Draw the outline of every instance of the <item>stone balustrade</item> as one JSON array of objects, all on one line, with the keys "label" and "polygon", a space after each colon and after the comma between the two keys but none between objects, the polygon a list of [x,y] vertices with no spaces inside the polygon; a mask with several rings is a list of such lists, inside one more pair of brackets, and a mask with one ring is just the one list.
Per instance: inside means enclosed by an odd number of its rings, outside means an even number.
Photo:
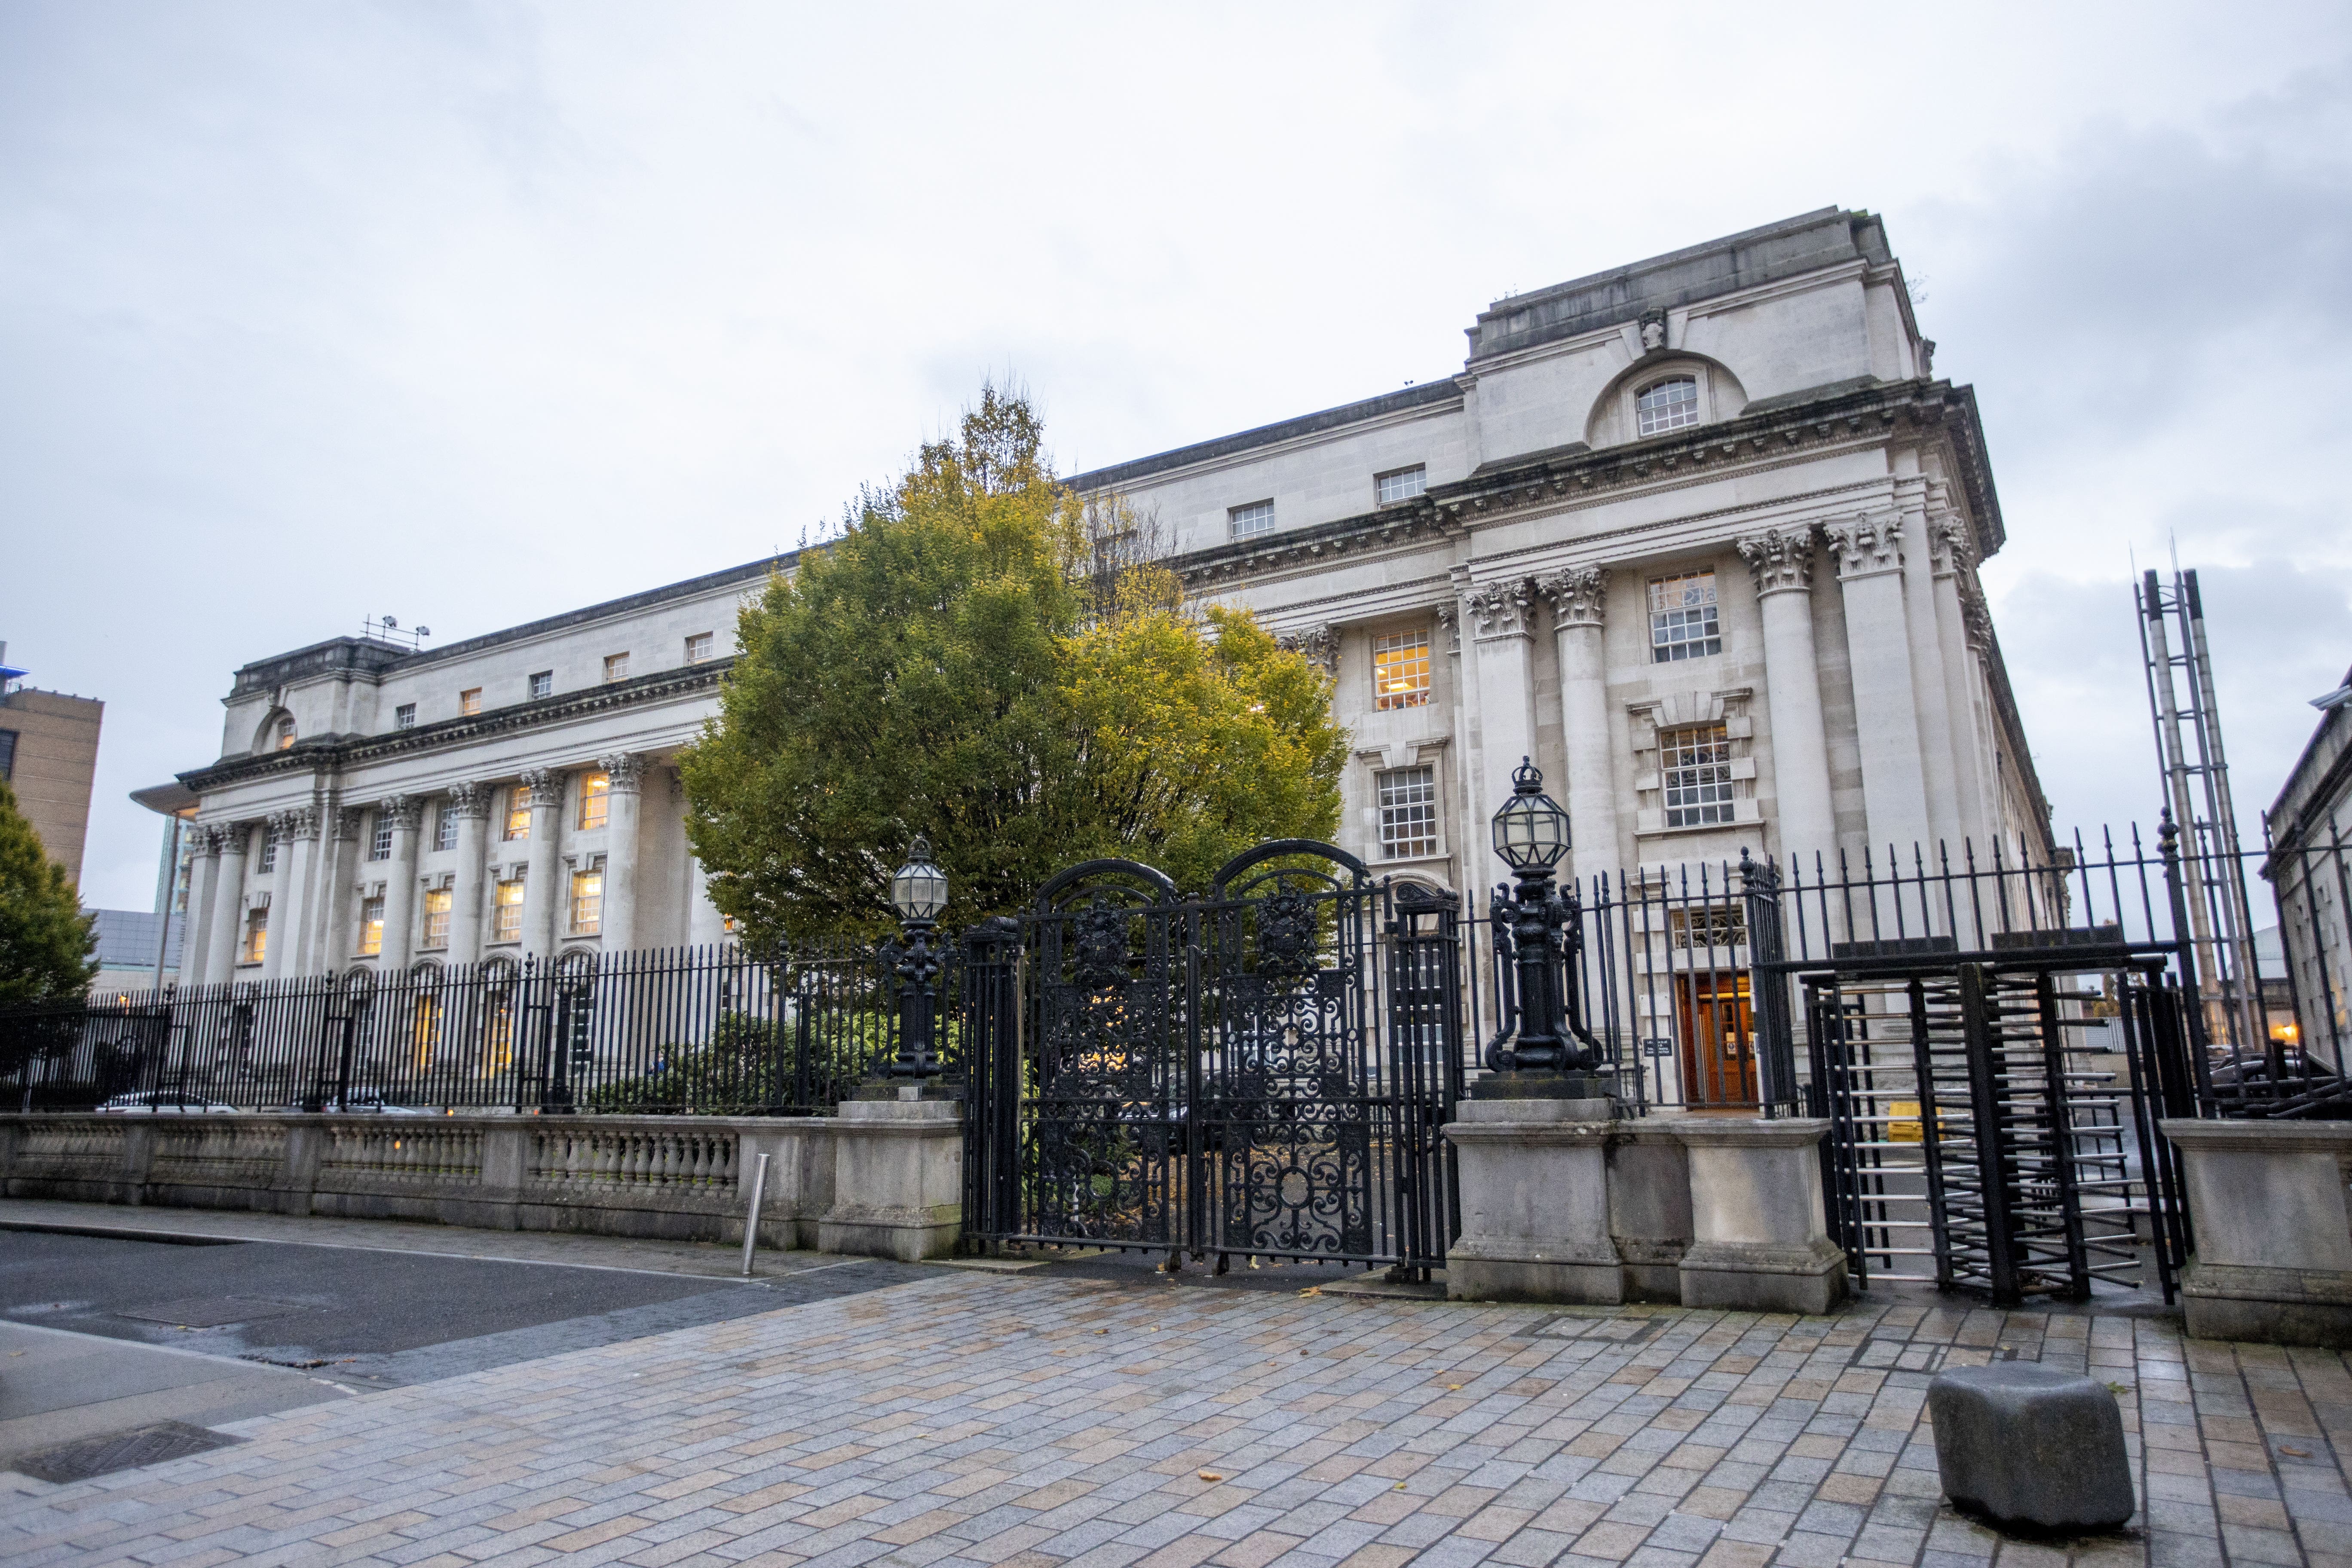
[{"label": "stone balustrade", "polygon": [[746,1198],[740,1179],[761,1152],[771,1156],[760,1221],[765,1246],[815,1247],[820,1222],[836,1208],[835,1119],[475,1115],[425,1118],[356,1115],[123,1116],[90,1114],[0,1115],[0,1188],[8,1195],[140,1205],[422,1220],[476,1226],[740,1242]]}]

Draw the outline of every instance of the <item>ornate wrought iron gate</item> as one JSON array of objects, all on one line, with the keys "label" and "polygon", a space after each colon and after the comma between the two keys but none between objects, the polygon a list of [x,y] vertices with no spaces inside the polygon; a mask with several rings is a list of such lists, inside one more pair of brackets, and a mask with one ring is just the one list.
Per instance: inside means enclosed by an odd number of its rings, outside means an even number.
[{"label": "ornate wrought iron gate", "polygon": [[967,953],[963,1026],[969,1101],[967,1235],[979,1245],[1017,1242],[1152,1249],[1228,1263],[1253,1257],[1400,1265],[1417,1273],[1440,1265],[1458,1226],[1458,1200],[1442,1126],[1463,1087],[1459,907],[1453,896],[1373,879],[1353,857],[1325,844],[1288,839],[1262,845],[1223,868],[1207,900],[1182,900],[1164,874],[1134,861],[1099,859],[1053,878],[1018,924],[977,932]]},{"label": "ornate wrought iron gate", "polygon": [[[1832,1235],[1845,1247],[1853,1279],[1909,1278],[1985,1290],[1995,1306],[2016,1306],[2027,1295],[2086,1300],[2096,1282],[2158,1285],[2170,1300],[2189,1243],[2174,1154],[2153,1125],[2160,1116],[2189,1114],[2193,1097],[2179,991],[2165,973],[2165,959],[2120,948],[2107,952],[1978,954],[1878,959],[1801,974],[1811,1052],[1811,1111],[1832,1121],[1823,1172]],[[2115,1005],[2113,1018],[2079,1016],[2081,994],[2056,989],[2056,974],[2105,972]]]}]

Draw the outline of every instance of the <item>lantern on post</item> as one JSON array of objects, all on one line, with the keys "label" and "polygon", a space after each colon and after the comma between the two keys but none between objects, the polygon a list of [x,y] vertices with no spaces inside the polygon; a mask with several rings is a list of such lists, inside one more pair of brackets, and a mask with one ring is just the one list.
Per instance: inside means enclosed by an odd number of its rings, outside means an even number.
[{"label": "lantern on post", "polygon": [[942,969],[940,950],[934,941],[938,916],[948,901],[948,877],[934,860],[928,836],[916,837],[908,859],[891,877],[891,901],[901,921],[900,940],[885,944],[881,956],[898,982],[899,1024],[898,1048],[884,1075],[892,1079],[923,1080],[934,1078],[941,1071],[936,1046],[940,976]]},{"label": "lantern on post", "polygon": [[1571,826],[1568,813],[1543,792],[1541,772],[1526,757],[1514,773],[1514,793],[1495,814],[1490,824],[1494,851],[1514,872],[1516,888],[1496,887],[1492,895],[1490,917],[1497,969],[1498,1029],[1486,1054],[1490,1075],[1471,1088],[1474,1098],[1589,1098],[1607,1095],[1596,1075],[1601,1055],[1584,1022],[1577,973],[1581,935],[1575,892],[1561,893],[1555,884],[1554,868],[1570,849]]}]

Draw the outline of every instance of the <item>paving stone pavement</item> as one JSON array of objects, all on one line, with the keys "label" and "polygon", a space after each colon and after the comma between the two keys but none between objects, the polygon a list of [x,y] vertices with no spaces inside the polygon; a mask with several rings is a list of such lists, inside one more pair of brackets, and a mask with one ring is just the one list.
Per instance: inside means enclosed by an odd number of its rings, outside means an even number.
[{"label": "paving stone pavement", "polygon": [[[2253,1563],[2352,1568],[2352,1377],[2338,1353],[2185,1342],[2165,1318],[2004,1313],[1909,1299],[1819,1319],[1655,1308],[1586,1312],[1265,1292],[1225,1292],[943,1270],[936,1279],[239,1423],[240,1446],[65,1487],[0,1475],[0,1559],[18,1568],[58,1563],[724,1563],[1102,1568],[1293,1568],[1569,1564],[1570,1568],[1829,1568],[1865,1563],[1961,1568]],[[2127,1535],[2056,1544],[2008,1541],[1941,1505],[1923,1394],[1934,1369],[2011,1355],[2087,1371],[2118,1389],[2144,1507]]]}]

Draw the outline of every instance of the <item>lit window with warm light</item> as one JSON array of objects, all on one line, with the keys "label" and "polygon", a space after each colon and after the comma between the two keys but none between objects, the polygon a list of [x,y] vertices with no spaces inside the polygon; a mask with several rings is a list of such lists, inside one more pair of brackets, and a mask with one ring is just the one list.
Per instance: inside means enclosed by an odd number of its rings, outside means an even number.
[{"label": "lit window with warm light", "polygon": [[492,941],[499,942],[513,942],[520,940],[524,901],[525,883],[520,878],[497,884],[494,903]]},{"label": "lit window with warm light", "polygon": [[482,710],[482,689],[475,688],[460,691],[459,703],[461,716],[472,716],[479,714]]},{"label": "lit window with warm light", "polygon": [[428,949],[445,948],[448,945],[454,894],[447,889],[436,889],[425,891],[423,906],[423,946]]},{"label": "lit window with warm light", "polygon": [[384,898],[379,896],[365,899],[362,903],[358,953],[362,956],[376,956],[382,953],[384,924]]},{"label": "lit window with warm light", "polygon": [[1390,710],[1425,705],[1431,698],[1431,638],[1427,626],[1378,636],[1373,642],[1373,676],[1377,710]]},{"label": "lit window with warm light", "polygon": [[604,879],[601,869],[587,869],[574,872],[572,879],[571,929],[574,934],[596,934],[600,930],[603,885]]},{"label": "lit window with warm light", "polygon": [[629,679],[630,667],[630,655],[627,651],[604,657],[604,679],[606,683],[617,683]]},{"label": "lit window with warm light", "polygon": [[257,964],[264,962],[267,952],[268,912],[265,906],[253,910],[249,913],[244,952],[244,963]]},{"label": "lit window with warm light", "polygon": [[516,784],[507,790],[507,807],[503,818],[502,837],[505,841],[527,840],[530,836],[531,800],[531,791],[529,785]]},{"label": "lit window with warm light", "polygon": [[583,775],[578,804],[577,825],[582,831],[602,829],[607,825],[610,784],[609,775],[600,771]]},{"label": "lit window with warm light", "polygon": [[696,663],[705,661],[713,657],[715,650],[715,634],[706,632],[688,636],[685,641],[685,653],[687,663]]}]

